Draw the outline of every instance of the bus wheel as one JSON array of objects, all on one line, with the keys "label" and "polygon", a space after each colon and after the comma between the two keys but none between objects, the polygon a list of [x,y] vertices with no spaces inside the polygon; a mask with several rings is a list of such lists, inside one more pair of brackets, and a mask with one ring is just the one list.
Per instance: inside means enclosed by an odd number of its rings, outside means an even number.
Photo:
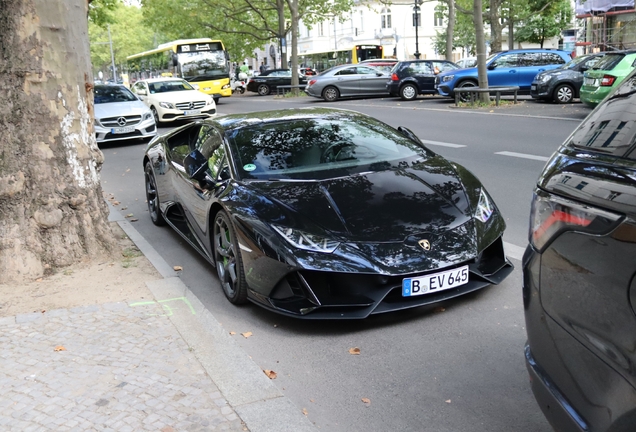
[{"label": "bus wheel", "polygon": [[218,98],[213,98],[213,99],[216,105],[217,104],[218,104],[220,99],[221,98],[216,97]]}]

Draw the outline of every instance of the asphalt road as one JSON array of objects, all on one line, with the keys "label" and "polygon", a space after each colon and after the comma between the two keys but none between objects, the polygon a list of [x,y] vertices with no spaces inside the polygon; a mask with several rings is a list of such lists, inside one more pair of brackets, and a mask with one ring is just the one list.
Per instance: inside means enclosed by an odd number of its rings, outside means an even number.
[{"label": "asphalt road", "polygon": [[[150,223],[145,203],[142,160],[145,144],[130,143],[102,147],[106,160],[102,173],[103,191],[114,194],[125,214],[135,214],[135,227],[170,264],[183,266],[181,278],[229,332],[236,332],[237,341],[261,368],[278,372],[275,384],[324,431],[429,431],[433,432],[482,431],[550,431],[549,427],[535,402],[529,387],[523,356],[525,333],[521,292],[520,261],[512,259],[517,270],[501,284],[442,304],[398,313],[375,316],[362,321],[332,322],[301,321],[279,316],[252,305],[234,307],[224,298],[214,269],[168,228],[158,228]],[[482,180],[505,216],[508,226],[505,237],[513,256],[518,257],[526,244],[530,200],[537,177],[550,155],[590,111],[579,104],[562,106],[526,101],[522,104],[489,109],[463,109],[453,107],[450,101],[437,98],[421,98],[411,103],[394,99],[351,100],[327,103],[311,98],[277,98],[246,94],[221,101],[218,108],[219,114],[312,106],[352,109],[372,115],[394,126],[402,125],[411,129],[435,151],[467,167]],[[360,347],[361,355],[348,354],[351,347]],[[254,335],[246,340],[239,333],[250,331]]]}]

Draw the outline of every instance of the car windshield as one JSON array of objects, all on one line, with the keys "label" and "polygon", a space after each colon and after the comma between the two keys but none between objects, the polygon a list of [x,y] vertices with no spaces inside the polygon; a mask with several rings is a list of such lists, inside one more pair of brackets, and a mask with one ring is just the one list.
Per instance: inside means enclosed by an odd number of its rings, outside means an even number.
[{"label": "car windshield", "polygon": [[240,177],[244,179],[266,180],[270,179],[321,180],[365,172],[386,170],[398,164],[409,164],[404,160],[426,154],[425,149],[388,126],[376,120],[356,117],[339,119],[303,119],[246,127],[233,131],[228,138],[231,144]]},{"label": "car windshield", "polygon": [[588,59],[591,56],[587,55],[576,57],[566,63],[560,66],[559,69],[571,69],[577,65]]},{"label": "car windshield", "polygon": [[602,58],[594,65],[592,69],[597,70],[612,70],[615,66],[619,64],[622,59],[624,58],[625,54],[621,53],[612,53],[606,55]]},{"label": "car windshield", "polygon": [[151,94],[169,92],[173,91],[194,90],[194,89],[190,84],[185,81],[177,80],[172,80],[170,81],[161,81],[153,82],[149,83],[149,89]]},{"label": "car windshield", "polygon": [[136,101],[137,99],[134,94],[124,87],[116,86],[105,86],[99,85],[94,87],[94,103],[97,104],[111,103]]}]

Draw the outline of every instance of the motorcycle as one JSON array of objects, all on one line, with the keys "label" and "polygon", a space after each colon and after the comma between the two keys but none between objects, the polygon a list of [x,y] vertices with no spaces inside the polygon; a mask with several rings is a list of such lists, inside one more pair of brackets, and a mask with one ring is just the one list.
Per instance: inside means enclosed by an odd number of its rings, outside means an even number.
[{"label": "motorcycle", "polygon": [[233,76],[230,82],[232,91],[233,94],[237,92],[240,94],[244,93],[246,89],[246,80],[240,79],[236,80]]}]

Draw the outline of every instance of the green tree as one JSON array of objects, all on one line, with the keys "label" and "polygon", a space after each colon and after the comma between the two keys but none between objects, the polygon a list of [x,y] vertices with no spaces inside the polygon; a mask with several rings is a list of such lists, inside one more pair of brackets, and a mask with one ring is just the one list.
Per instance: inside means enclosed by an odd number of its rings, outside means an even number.
[{"label": "green tree", "polygon": [[155,40],[155,35],[152,29],[144,24],[141,10],[134,6],[125,6],[121,1],[116,1],[115,7],[109,10],[109,19],[100,25],[89,19],[89,34],[91,53],[91,59],[94,72],[110,70],[112,64],[107,26],[109,26],[113,45],[113,52],[116,66],[121,73],[122,65],[126,65],[126,56],[154,48]]},{"label": "green tree", "polygon": [[[462,13],[458,13],[455,18],[455,24],[453,32],[452,45],[453,50],[461,49],[464,55],[474,55],[476,51],[475,48],[475,29],[472,16]],[[447,52],[447,30],[437,32],[433,44],[436,51],[448,59]],[[448,5],[444,2],[439,2],[435,9],[436,15],[444,18],[446,23],[448,23]],[[472,8],[471,0],[456,0],[455,4],[459,4],[465,9]]]},{"label": "green tree", "polygon": [[526,19],[521,22],[521,27],[516,31],[515,36],[517,40],[540,44],[543,49],[544,41],[560,35],[562,30],[569,28],[572,24],[573,14],[572,8],[569,0],[560,0],[551,2],[541,1],[530,2],[530,5],[534,10],[541,9],[541,13],[531,14]]}]

